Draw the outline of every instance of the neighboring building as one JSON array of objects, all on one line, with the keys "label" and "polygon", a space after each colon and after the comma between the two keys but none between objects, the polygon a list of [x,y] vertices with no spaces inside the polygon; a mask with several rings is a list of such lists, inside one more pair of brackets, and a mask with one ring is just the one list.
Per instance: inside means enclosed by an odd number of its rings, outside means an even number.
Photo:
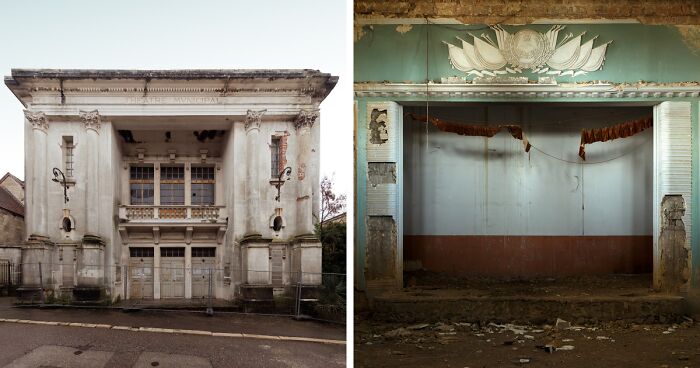
[{"label": "neighboring building", "polygon": [[[13,69],[5,83],[25,107],[26,207],[26,231],[28,238],[22,249],[23,291],[32,292],[39,285],[38,262],[42,263],[44,285],[79,299],[92,299],[103,296],[129,298],[199,298],[208,294],[208,270],[212,268],[214,297],[232,300],[259,289],[281,291],[292,283],[321,284],[321,244],[314,235],[313,219],[319,209],[319,106],[337,82],[337,77],[311,70],[37,70]],[[64,199],[63,177],[52,168],[60,169],[65,177],[68,199]]]},{"label": "neighboring building", "polygon": [[0,180],[0,186],[8,191],[24,206],[25,184],[23,181],[19,179],[15,176],[8,172]]},{"label": "neighboring building", "polygon": [[347,221],[347,214],[348,213],[344,212],[334,216],[323,221],[323,224],[340,223],[346,223]]},{"label": "neighboring building", "polygon": [[21,246],[25,239],[24,232],[24,207],[19,198],[24,198],[24,193],[23,182],[8,172],[0,181],[0,289],[9,285],[17,285],[19,275],[15,271],[19,269],[19,264],[21,261]]},{"label": "neighboring building", "polygon": [[[375,294],[403,287],[404,261],[433,272],[462,276],[521,278],[601,275],[619,273],[653,273],[653,287],[700,293],[700,197],[698,193],[700,138],[700,10],[694,1],[657,2],[628,0],[601,5],[597,0],[572,3],[526,2],[516,5],[493,1],[468,6],[448,1],[417,0],[398,6],[383,2],[361,0],[355,2],[354,84],[356,108],[356,154],[355,271],[357,287]],[[609,127],[640,120],[653,119],[653,128],[627,138]],[[585,160],[578,154],[583,130],[606,128],[601,140],[616,139],[586,146]],[[664,230],[681,228],[679,218],[684,225],[679,247],[664,244]],[[526,133],[517,140],[517,132],[491,130],[497,125],[516,124]],[[664,285],[666,278],[677,285]]]}]

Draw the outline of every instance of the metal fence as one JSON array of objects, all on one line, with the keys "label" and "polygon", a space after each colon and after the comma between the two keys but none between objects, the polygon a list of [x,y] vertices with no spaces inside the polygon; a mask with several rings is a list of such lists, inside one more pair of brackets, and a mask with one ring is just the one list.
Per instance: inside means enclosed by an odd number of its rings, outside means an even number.
[{"label": "metal fence", "polygon": [[15,264],[7,261],[0,261],[0,295],[5,295],[10,293],[19,285],[21,281],[21,277],[20,273]]},{"label": "metal fence", "polygon": [[108,267],[75,263],[24,263],[15,268],[13,283],[19,286],[17,303],[61,304],[66,305],[85,304],[109,307],[159,310],[195,310],[210,313],[241,313],[272,314],[314,319],[340,323],[345,323],[347,283],[345,274],[333,273],[292,272],[280,266],[274,271],[227,268],[218,268],[206,260],[199,259],[186,265],[182,259],[160,258],[160,266],[155,266],[152,258],[135,258],[129,265],[112,266]]}]

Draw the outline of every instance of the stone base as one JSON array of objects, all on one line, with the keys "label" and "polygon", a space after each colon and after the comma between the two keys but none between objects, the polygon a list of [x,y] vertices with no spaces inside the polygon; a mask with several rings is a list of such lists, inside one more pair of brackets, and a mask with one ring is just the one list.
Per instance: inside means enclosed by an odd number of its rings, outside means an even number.
[{"label": "stone base", "polygon": [[301,236],[294,239],[292,250],[292,265],[293,281],[305,285],[320,285],[322,282],[322,246],[319,240],[312,236]]},{"label": "stone base", "polygon": [[77,303],[86,302],[97,302],[101,300],[104,293],[104,288],[100,287],[87,286],[85,287],[78,286],[74,287],[72,291],[73,301]]}]

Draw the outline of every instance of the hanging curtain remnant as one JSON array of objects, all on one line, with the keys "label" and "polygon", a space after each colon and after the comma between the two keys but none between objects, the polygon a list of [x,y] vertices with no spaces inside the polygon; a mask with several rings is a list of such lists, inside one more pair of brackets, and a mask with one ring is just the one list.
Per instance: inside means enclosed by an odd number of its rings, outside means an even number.
[{"label": "hanging curtain remnant", "polygon": [[585,161],[585,145],[597,142],[603,142],[619,138],[625,138],[639,133],[647,129],[652,127],[653,119],[650,117],[626,122],[608,127],[588,129],[583,129],[581,132],[581,140],[579,150],[579,156]]},{"label": "hanging curtain remnant", "polygon": [[494,126],[478,125],[464,124],[449,122],[433,117],[428,118],[426,115],[415,115],[411,113],[407,113],[405,116],[421,122],[429,122],[434,125],[440,130],[445,132],[454,133],[467,136],[475,136],[492,137],[504,128],[515,138],[522,141],[526,152],[529,152],[531,146],[528,140],[525,136],[522,129],[519,125],[492,125]]}]

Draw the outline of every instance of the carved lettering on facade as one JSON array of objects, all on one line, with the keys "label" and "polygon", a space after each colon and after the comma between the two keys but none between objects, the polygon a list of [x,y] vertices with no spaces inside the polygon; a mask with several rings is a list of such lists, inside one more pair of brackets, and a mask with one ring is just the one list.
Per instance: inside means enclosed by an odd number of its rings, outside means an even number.
[{"label": "carved lettering on facade", "polygon": [[224,100],[219,97],[214,97],[204,96],[200,97],[186,96],[179,97],[165,96],[148,96],[144,97],[126,97],[126,104],[221,104]]},{"label": "carved lettering on facade", "polygon": [[46,132],[48,129],[48,120],[46,116],[43,112],[35,112],[27,110],[24,110],[24,114],[26,119],[32,124],[33,129],[42,130],[40,131]]}]

